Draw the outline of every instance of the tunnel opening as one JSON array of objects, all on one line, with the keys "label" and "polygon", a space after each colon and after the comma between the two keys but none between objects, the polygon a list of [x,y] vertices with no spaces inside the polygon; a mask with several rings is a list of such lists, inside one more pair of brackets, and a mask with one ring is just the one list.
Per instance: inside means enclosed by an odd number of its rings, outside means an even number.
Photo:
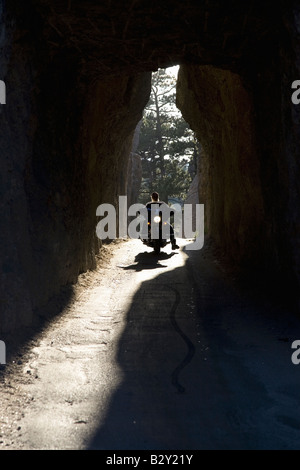
[{"label": "tunnel opening", "polygon": [[186,200],[193,180],[195,179],[194,185],[198,185],[196,179],[198,161],[201,147],[189,125],[183,118],[181,113],[176,104],[176,87],[179,65],[164,69],[160,69],[152,73],[151,90],[150,98],[144,110],[142,121],[138,125],[138,139],[136,152],[141,161],[141,173],[139,183],[139,188],[138,202],[145,204],[149,201],[150,195],[155,191],[159,193],[161,199],[171,205],[178,204],[182,206]]},{"label": "tunnel opening", "polygon": [[198,170],[200,203],[204,202],[207,234],[236,266],[241,265],[257,273],[272,273],[280,280],[286,279],[297,298],[299,279],[299,171],[297,133],[299,126],[299,111],[291,105],[289,80],[297,76],[298,66],[295,60],[296,15],[281,3],[270,9],[254,2],[250,9],[234,1],[235,15],[232,19],[221,2],[190,2],[189,9],[179,1],[172,5],[173,17],[169,18],[168,1],[162,9],[139,2],[126,9],[124,4],[110,6],[110,1],[97,5],[93,2],[50,3],[46,1],[31,1],[26,7],[13,2],[2,12],[1,21],[6,28],[3,38],[2,77],[6,84],[6,103],[1,116],[3,120],[1,139],[2,186],[2,294],[1,330],[7,331],[31,324],[50,299],[63,287],[75,283],[79,274],[94,267],[101,244],[95,233],[97,205],[105,202],[117,205],[119,195],[128,193],[128,165],[134,133],[150,95],[151,73],[159,68],[180,64],[177,86],[177,105],[204,148]]}]

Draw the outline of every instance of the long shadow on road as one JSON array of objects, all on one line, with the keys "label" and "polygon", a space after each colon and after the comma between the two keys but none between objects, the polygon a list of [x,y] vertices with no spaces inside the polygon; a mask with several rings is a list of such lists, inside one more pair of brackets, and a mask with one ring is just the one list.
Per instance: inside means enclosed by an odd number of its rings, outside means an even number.
[{"label": "long shadow on road", "polygon": [[[143,283],[134,297],[127,315],[127,324],[118,346],[117,360],[123,375],[122,382],[111,398],[106,414],[88,445],[88,449],[123,450],[140,449],[163,450],[218,449],[299,449],[300,437],[300,402],[297,390],[300,384],[299,372],[291,360],[291,342],[300,337],[300,321],[291,313],[273,305],[270,300],[257,296],[254,291],[242,292],[222,275],[213,263],[203,257],[201,253],[189,251],[186,265],[163,273]],[[154,268],[156,263],[143,253],[129,269],[145,269]]]},{"label": "long shadow on road", "polygon": [[146,269],[150,269],[150,270],[169,266],[166,264],[162,264],[161,261],[171,259],[175,254],[174,252],[170,253],[161,252],[160,254],[156,255],[153,251],[149,252],[148,250],[137,255],[136,256],[133,264],[128,266],[120,266],[125,270],[130,270],[141,271]]}]

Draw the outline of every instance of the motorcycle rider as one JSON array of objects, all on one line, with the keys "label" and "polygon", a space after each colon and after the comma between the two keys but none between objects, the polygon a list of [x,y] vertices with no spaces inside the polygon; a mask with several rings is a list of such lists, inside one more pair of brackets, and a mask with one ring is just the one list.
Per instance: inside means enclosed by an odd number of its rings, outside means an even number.
[{"label": "motorcycle rider", "polygon": [[[151,207],[153,204],[161,206],[165,206],[169,209],[170,216],[172,211],[169,207],[164,201],[160,201],[159,199],[159,195],[157,192],[153,192],[151,196],[151,201],[149,201],[146,205],[146,207],[148,211],[149,216],[148,217],[150,222],[151,218]],[[170,237],[172,248],[172,250],[179,249],[179,247],[176,243],[173,226],[167,221],[163,222],[169,226],[170,233]]]}]

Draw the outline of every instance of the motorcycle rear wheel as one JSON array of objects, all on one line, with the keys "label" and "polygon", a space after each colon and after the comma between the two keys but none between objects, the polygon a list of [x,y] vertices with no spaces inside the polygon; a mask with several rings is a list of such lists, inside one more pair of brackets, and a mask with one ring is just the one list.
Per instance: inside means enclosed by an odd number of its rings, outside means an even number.
[{"label": "motorcycle rear wheel", "polygon": [[160,252],[160,241],[158,240],[154,240],[154,250],[155,254],[159,254]]}]

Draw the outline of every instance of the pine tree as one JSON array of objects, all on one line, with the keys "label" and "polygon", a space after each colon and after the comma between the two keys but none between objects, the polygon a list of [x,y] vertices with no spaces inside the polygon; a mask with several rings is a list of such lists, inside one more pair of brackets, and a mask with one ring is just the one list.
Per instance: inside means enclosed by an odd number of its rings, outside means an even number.
[{"label": "pine tree", "polygon": [[182,117],[175,104],[176,90],[176,78],[164,69],[160,69],[152,75],[152,86],[150,99],[145,109],[141,128],[138,152],[141,156],[143,175],[140,197],[140,202],[145,203],[153,191],[157,191],[160,195],[160,199],[168,203],[168,198],[184,199],[196,170],[194,163],[195,157],[199,151],[197,142],[193,133]]}]

